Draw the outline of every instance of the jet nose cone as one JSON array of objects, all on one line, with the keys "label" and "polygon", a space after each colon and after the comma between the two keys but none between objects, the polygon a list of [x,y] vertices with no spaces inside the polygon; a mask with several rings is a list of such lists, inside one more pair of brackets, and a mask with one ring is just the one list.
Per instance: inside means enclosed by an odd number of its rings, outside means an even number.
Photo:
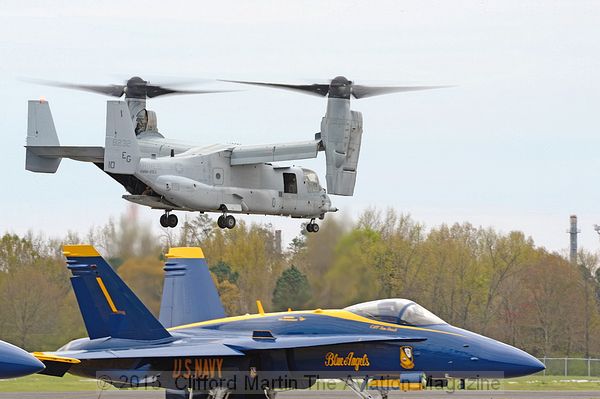
[{"label": "jet nose cone", "polygon": [[520,351],[521,355],[516,365],[517,372],[519,372],[519,375],[522,376],[536,373],[545,370],[545,365],[540,361],[536,358],[529,354],[525,352]]},{"label": "jet nose cone", "polygon": [[13,378],[20,377],[39,372],[45,369],[44,364],[27,352],[15,346],[2,341],[0,341],[0,379]]},{"label": "jet nose cone", "polygon": [[519,349],[506,345],[506,355],[502,360],[504,364],[504,377],[507,378],[518,377],[536,373],[545,369],[545,365],[536,358],[529,354]]}]

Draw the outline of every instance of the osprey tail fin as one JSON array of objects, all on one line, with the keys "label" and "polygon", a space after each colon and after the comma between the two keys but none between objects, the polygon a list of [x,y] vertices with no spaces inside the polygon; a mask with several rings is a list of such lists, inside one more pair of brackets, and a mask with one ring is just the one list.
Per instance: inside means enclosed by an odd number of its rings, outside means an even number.
[{"label": "osprey tail fin", "polygon": [[59,146],[59,141],[48,102],[43,100],[30,100],[28,103],[28,113],[26,161],[26,169],[33,172],[46,173],[55,173],[60,165],[61,157],[46,157],[38,155],[31,147]]},{"label": "osprey tail fin", "polygon": [[107,107],[106,130],[104,158],[104,171],[109,173],[130,175],[134,174],[137,170],[141,156],[140,151],[129,110],[126,103],[122,101],[107,101]]}]

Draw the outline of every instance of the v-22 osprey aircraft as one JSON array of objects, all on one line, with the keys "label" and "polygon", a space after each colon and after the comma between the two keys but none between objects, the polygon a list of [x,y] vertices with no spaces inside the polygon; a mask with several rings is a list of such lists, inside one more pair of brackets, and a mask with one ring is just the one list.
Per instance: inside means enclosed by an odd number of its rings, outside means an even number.
[{"label": "v-22 osprey aircraft", "polygon": [[[167,139],[158,131],[156,114],[146,109],[146,99],[165,95],[211,93],[216,91],[179,90],[151,84],[136,76],[121,85],[98,86],[45,82],[56,86],[86,90],[116,97],[125,96],[125,101],[107,101],[105,147],[61,146],[56,132],[49,105],[46,101],[29,101],[26,155],[26,169],[34,172],[55,173],[63,157],[93,163],[122,185],[129,194],[122,196],[126,200],[155,209],[165,210],[159,221],[163,227],[176,227],[179,218],[171,211],[219,212],[218,227],[232,229],[237,222],[232,213],[276,215],[310,219],[305,229],[310,232],[318,232],[317,218],[323,219],[326,213],[338,211],[327,194],[350,196],[354,193],[363,128],[362,113],[350,109],[350,100],[391,93],[436,88],[441,86],[381,87],[357,85],[340,75],[326,84],[297,85],[234,81],[229,82],[258,85],[292,90],[327,97],[327,109],[321,123],[321,131],[311,140],[263,145],[216,144],[200,146]],[[306,168],[278,165],[272,163],[315,158],[321,150],[325,152],[327,192],[321,185],[315,172]]]}]

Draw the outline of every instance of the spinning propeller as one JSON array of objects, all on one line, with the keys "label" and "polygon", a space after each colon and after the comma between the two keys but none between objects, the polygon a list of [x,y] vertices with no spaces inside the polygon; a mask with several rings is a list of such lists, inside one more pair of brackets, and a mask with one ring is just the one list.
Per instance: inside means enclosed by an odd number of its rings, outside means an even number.
[{"label": "spinning propeller", "polygon": [[125,94],[125,98],[134,98],[138,99],[153,98],[166,95],[193,94],[208,94],[212,93],[229,92],[226,90],[186,90],[170,88],[159,85],[152,84],[137,76],[129,79],[123,84],[99,85],[94,85],[76,84],[52,81],[27,79],[29,82],[38,84],[86,91],[103,94],[114,97],[121,97]]},{"label": "spinning propeller", "polygon": [[451,87],[449,86],[370,86],[354,84],[353,82],[342,76],[338,76],[328,83],[318,84],[301,85],[259,82],[244,81],[222,80],[228,82],[270,87],[271,87],[303,92],[306,93],[325,97],[340,98],[348,99],[352,96],[357,99],[399,92],[415,91]]}]

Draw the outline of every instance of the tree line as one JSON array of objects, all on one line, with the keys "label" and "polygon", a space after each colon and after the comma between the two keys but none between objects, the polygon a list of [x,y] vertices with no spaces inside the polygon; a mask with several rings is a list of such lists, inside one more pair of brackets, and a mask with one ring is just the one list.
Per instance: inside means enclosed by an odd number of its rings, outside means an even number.
[{"label": "tree line", "polygon": [[86,335],[61,252],[62,244],[89,243],[95,245],[150,309],[157,315],[161,299],[164,255],[170,246],[201,246],[204,252],[227,313],[231,315],[256,312],[255,299],[261,299],[267,311],[315,308],[338,308],[369,300],[396,297],[413,299],[449,323],[496,338],[539,356],[600,356],[600,262],[597,254],[581,249],[576,266],[570,263],[564,256],[535,245],[532,239],[517,231],[505,233],[464,223],[427,228],[410,217],[391,210],[368,209],[354,222],[328,217],[318,234],[299,234],[286,249],[277,249],[274,228],[267,224],[248,224],[241,221],[233,230],[219,229],[211,218],[203,214],[186,220],[180,229],[156,233],[150,225],[139,221],[133,210],[84,235],[69,233],[63,238],[48,238],[32,232],[23,236],[5,233],[0,240],[0,338],[31,350],[54,350],[69,340]]}]

